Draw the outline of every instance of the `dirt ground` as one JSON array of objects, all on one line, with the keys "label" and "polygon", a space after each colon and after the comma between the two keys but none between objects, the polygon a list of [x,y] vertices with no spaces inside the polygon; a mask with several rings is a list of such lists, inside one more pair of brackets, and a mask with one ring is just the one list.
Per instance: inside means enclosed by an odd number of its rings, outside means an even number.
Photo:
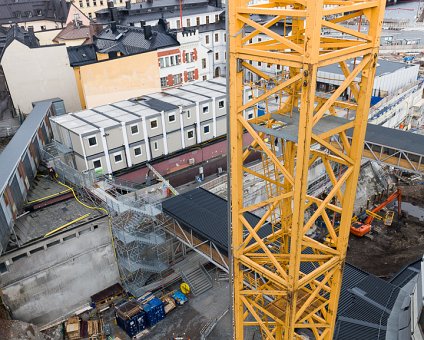
[{"label": "dirt ground", "polygon": [[[372,224],[373,228],[370,234],[363,238],[359,238],[353,235],[350,236],[347,258],[348,262],[368,272],[383,278],[389,279],[401,269],[408,264],[422,257],[424,252],[424,185],[414,185],[410,186],[401,187],[402,193],[402,214],[399,220],[397,214],[396,215],[391,226],[385,226],[382,222],[374,220]],[[391,209],[396,210],[393,206]]]}]

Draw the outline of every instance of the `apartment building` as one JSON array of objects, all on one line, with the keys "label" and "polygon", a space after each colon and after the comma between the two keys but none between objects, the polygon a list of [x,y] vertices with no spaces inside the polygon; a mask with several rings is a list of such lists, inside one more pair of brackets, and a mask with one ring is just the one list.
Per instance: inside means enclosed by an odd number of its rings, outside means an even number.
[{"label": "apartment building", "polygon": [[8,27],[14,24],[17,24],[26,28],[31,28],[36,32],[56,29],[64,26],[68,13],[68,3],[64,0],[27,0],[25,1],[4,1],[0,2],[0,26]]},{"label": "apartment building", "polygon": [[[112,21],[115,21],[124,26],[142,27],[146,25],[158,25],[161,21],[165,21],[169,31],[177,35],[177,39],[181,45],[186,44],[197,44],[199,66],[197,79],[202,80],[210,79],[214,77],[225,76],[226,68],[226,42],[225,19],[224,10],[220,1],[209,1],[205,0],[197,1],[193,0],[189,1],[183,1],[182,6],[182,22],[179,9],[179,1],[160,1],[149,3],[132,4],[127,2],[125,7],[113,7],[96,12],[96,19],[97,23],[106,24]],[[171,83],[171,78],[161,73],[161,78],[166,76],[169,81],[162,79],[163,84]],[[197,71],[192,74],[187,74],[188,78],[197,74]],[[182,30],[183,29],[191,33],[183,35]],[[177,74],[182,72],[174,71],[173,74]],[[177,76],[176,80],[180,80]]]},{"label": "apartment building", "polygon": [[161,1],[152,1],[137,3],[126,2],[124,7],[116,7],[117,2],[109,4],[110,8],[100,10],[96,12],[96,22],[105,24],[111,21],[115,21],[122,25],[140,27],[146,25],[157,25],[160,18],[167,21],[171,30],[186,28],[193,28],[217,22],[221,20],[220,15],[224,12],[220,1],[197,0],[184,0],[182,3],[182,16],[180,16],[180,0],[163,0]]},{"label": "apartment building", "polygon": [[217,78],[210,81],[205,81],[170,89],[144,96],[97,107],[91,109],[51,118],[52,130],[56,141],[72,149],[75,157],[75,167],[80,171],[95,169],[97,173],[111,173],[191,147],[197,144],[209,141],[226,134],[226,84],[224,78]]}]

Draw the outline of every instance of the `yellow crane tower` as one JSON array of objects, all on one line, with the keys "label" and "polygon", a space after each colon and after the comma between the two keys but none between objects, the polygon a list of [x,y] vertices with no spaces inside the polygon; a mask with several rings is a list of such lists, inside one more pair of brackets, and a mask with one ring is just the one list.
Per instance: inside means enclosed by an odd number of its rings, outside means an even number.
[{"label": "yellow crane tower", "polygon": [[[258,327],[264,339],[298,339],[306,331],[317,339],[332,339],[334,331],[343,270],[369,109],[386,0],[310,0],[260,1],[252,5],[246,0],[227,1],[229,49],[229,99],[231,183],[231,239],[234,333],[236,339],[243,339],[247,327]],[[334,91],[324,93],[317,91],[317,71],[330,65],[340,69],[344,76]],[[308,191],[308,177],[315,166],[320,163],[324,166],[331,184],[326,196],[317,196]],[[244,202],[243,195],[246,189],[243,179],[247,174],[265,182],[267,197],[257,204]],[[318,217],[325,222],[331,242],[324,243],[309,236]],[[267,83],[257,96],[244,98],[244,82],[252,78]],[[244,163],[253,152],[262,156],[262,167],[248,168]],[[250,118],[248,111],[268,100],[265,115]],[[260,69],[260,64],[270,66],[270,70],[281,70],[287,76],[277,79]],[[253,223],[247,212],[265,211],[259,222]],[[344,109],[349,109],[352,120],[348,122],[338,119],[338,115],[345,113]],[[274,30],[275,23],[284,23],[284,29]],[[347,102],[340,98],[347,90],[350,98]],[[340,229],[334,226],[334,220],[340,221]],[[272,99],[280,97],[278,104]]]}]

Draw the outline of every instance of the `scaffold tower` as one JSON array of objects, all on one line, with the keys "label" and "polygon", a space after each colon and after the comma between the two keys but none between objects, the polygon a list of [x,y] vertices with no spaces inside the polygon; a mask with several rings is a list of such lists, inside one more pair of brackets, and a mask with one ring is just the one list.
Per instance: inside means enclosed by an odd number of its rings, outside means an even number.
[{"label": "scaffold tower", "polygon": [[[253,5],[247,0],[228,1],[229,70],[229,92],[231,205],[232,267],[234,332],[235,339],[244,339],[246,327],[259,327],[264,339],[300,339],[304,334],[319,339],[332,339],[335,325],[344,264],[359,172],[379,46],[385,0],[295,0],[259,2]],[[345,76],[332,93],[320,93],[316,90],[318,69],[331,65],[340,68]],[[316,196],[308,190],[308,176],[316,161],[324,164],[331,186],[325,196]],[[246,204],[243,195],[245,191],[244,174],[253,175],[266,182],[267,199],[255,204]],[[323,220],[328,231],[328,243],[309,237],[318,218]],[[262,156],[263,172],[257,172],[245,166],[245,161],[252,152]],[[252,80],[265,83],[254,98],[243,98],[243,89]],[[244,213],[254,211],[261,207],[265,212],[257,225],[250,225]],[[261,70],[260,64],[274,66],[285,71],[276,79]],[[349,121],[339,119],[345,108],[350,110]],[[249,134],[251,144],[243,145],[244,134]],[[271,29],[278,23],[285,26],[282,30]],[[266,109],[264,115],[258,115],[258,106]],[[255,113],[253,119],[245,114],[253,109]]]}]

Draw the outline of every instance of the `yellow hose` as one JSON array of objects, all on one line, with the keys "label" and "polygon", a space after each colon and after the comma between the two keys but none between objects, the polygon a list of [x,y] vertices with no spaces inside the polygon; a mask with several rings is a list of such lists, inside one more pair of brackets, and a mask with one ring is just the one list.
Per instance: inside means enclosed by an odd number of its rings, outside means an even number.
[{"label": "yellow hose", "polygon": [[74,197],[78,203],[87,208],[93,210],[98,210],[103,212],[109,215],[109,212],[105,209],[102,207],[100,207],[90,206],[86,204],[79,200],[73,188],[57,180],[57,183],[67,188],[72,192]]},{"label": "yellow hose", "polygon": [[62,191],[54,194],[37,199],[36,200],[28,201],[27,204],[31,204],[41,201],[47,200],[47,199],[55,197],[65,193],[70,192],[70,190],[68,189],[63,191]]},{"label": "yellow hose", "polygon": [[71,221],[49,232],[44,235],[44,239],[45,238],[73,224],[86,218],[91,214],[89,213],[86,214]]}]

